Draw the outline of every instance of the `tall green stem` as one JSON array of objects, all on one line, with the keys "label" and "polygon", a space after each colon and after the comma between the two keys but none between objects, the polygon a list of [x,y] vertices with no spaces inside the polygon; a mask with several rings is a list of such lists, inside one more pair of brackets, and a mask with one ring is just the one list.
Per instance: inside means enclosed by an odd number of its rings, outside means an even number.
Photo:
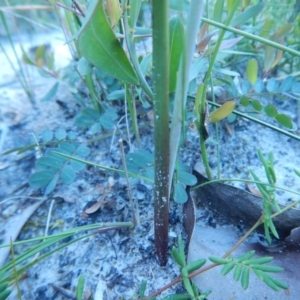
[{"label": "tall green stem", "polygon": [[165,265],[167,261],[168,235],[169,196],[169,107],[169,45],[168,22],[168,0],[152,0],[153,12],[152,18],[153,22],[153,78],[154,84],[153,88],[154,92],[154,127],[155,149],[155,177],[154,200],[154,222],[155,244],[156,254],[160,265]]}]

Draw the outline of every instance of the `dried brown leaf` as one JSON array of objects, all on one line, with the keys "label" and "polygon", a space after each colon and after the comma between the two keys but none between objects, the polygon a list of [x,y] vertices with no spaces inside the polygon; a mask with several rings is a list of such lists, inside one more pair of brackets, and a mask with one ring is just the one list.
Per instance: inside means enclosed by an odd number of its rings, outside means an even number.
[{"label": "dried brown leaf", "polygon": [[263,198],[262,197],[262,193],[261,195],[260,191],[253,187],[249,185],[247,185],[248,188],[250,192],[256,196]]}]

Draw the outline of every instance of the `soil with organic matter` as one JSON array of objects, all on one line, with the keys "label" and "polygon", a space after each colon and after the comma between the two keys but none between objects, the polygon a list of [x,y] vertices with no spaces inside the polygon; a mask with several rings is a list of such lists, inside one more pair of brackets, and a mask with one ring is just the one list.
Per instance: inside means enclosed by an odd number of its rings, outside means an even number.
[{"label": "soil with organic matter", "polygon": [[[159,267],[154,251],[153,204],[153,186],[142,180],[131,183],[131,191],[138,223],[134,228],[119,228],[81,232],[47,248],[48,252],[85,234],[92,233],[82,239],[63,248],[29,268],[19,279],[19,289],[23,299],[75,299],[75,291],[80,274],[85,278],[84,299],[137,299],[143,282],[147,282],[145,296],[155,292],[179,276],[179,268],[170,256],[166,266]],[[116,173],[89,166],[77,173],[76,181],[69,185],[58,184],[50,196],[45,197],[42,190],[34,190],[28,184],[29,177],[35,170],[35,163],[40,154],[36,147],[21,154],[12,153],[0,156],[0,220],[1,244],[9,243],[11,236],[18,241],[44,236],[47,227],[47,235],[57,234],[76,227],[105,222],[131,222],[133,217],[126,180]],[[56,130],[77,131],[80,143],[88,143],[91,150],[88,160],[104,166],[122,168],[119,139],[123,138],[126,154],[138,148],[133,133],[127,134],[125,118],[118,124],[123,133],[99,135],[97,140],[91,141],[95,136],[74,126],[74,116],[80,111],[80,106],[66,87],[61,85],[54,99],[48,102],[40,101],[55,82],[53,78],[39,76],[33,68],[27,66],[35,98],[28,100],[3,54],[0,54],[1,71],[0,76],[0,153],[23,146],[37,139],[44,129]],[[226,120],[220,122],[218,141],[212,125],[207,145],[210,165],[214,175],[219,167],[222,178],[250,179],[249,169],[253,170],[262,181],[266,180],[263,168],[257,154],[259,148],[266,156],[271,150],[274,155],[274,164],[277,176],[277,185],[299,192],[299,177],[293,172],[293,168],[300,168],[300,143],[263,126],[239,117],[230,125]],[[218,205],[209,198],[198,200],[195,215],[198,236],[192,238],[189,256],[193,259],[213,255],[223,255],[242,234],[253,225],[253,220],[233,212],[234,206],[218,211]],[[213,293],[206,298],[223,300],[232,299],[298,299],[300,293],[297,289],[300,273],[291,268],[281,273],[280,279],[290,285],[290,297],[283,290],[276,294],[264,284],[251,284],[245,293],[240,286],[228,289],[229,293],[223,293],[217,287],[221,282],[226,290],[226,279],[233,281],[231,273],[224,278],[220,274],[220,270],[206,281],[198,283],[201,290],[211,289]],[[179,155],[181,161],[189,167],[200,158],[198,133],[190,129]],[[169,252],[173,246],[177,246],[178,235],[184,235],[182,206],[172,201],[170,209]],[[56,38],[56,33],[46,38],[39,36],[25,43],[25,48],[36,46],[49,41],[57,59],[63,67],[70,58],[62,48],[63,41]],[[141,141],[141,148],[153,152],[153,130],[144,110],[139,120]],[[281,262],[280,258],[289,257],[298,267],[300,259],[299,248],[291,249],[284,246],[275,248],[277,263]],[[259,252],[267,256],[271,248],[265,244],[261,232],[256,232],[247,240],[248,249],[261,247]],[[281,102],[275,99],[278,110],[289,115],[296,124],[299,117],[294,110],[295,100]],[[278,189],[276,196],[282,207],[298,199],[295,195]],[[173,293],[183,293],[183,287],[180,283],[163,292],[159,297]],[[32,245],[22,244],[14,247],[14,256],[18,257]],[[0,264],[7,262],[8,248],[0,248]],[[233,186],[245,192],[249,187],[240,182],[229,182]],[[126,114],[121,103],[116,103],[119,119]],[[100,208],[94,212],[85,212],[97,203]],[[220,147],[219,158],[222,163],[218,166],[216,142]],[[17,291],[14,287],[10,299],[17,299]],[[285,229],[282,244],[292,228]],[[38,259],[45,254],[44,249],[33,258]],[[80,85],[73,83],[79,91],[85,91]],[[210,197],[214,198],[214,190],[208,190]],[[222,246],[215,252],[214,243]],[[220,237],[225,243],[217,242]],[[83,101],[89,101],[87,96]]]}]

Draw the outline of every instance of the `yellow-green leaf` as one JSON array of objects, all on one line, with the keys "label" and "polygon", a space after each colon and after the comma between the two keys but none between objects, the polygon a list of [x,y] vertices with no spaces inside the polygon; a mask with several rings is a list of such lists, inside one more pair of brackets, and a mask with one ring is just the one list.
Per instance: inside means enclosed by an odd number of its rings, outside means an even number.
[{"label": "yellow-green leaf", "polygon": [[225,118],[229,115],[231,114],[235,107],[235,102],[233,101],[227,101],[220,107],[211,113],[210,118],[210,122],[213,123],[217,122]]},{"label": "yellow-green leaf", "polygon": [[112,28],[113,27],[119,22],[119,21],[122,14],[122,10],[121,9],[119,0],[106,0],[106,6],[110,19]]},{"label": "yellow-green leaf", "polygon": [[277,114],[275,118],[277,121],[277,122],[286,127],[290,129],[293,129],[293,126],[292,122],[288,116],[284,114]]},{"label": "yellow-green leaf", "polygon": [[255,58],[251,58],[248,62],[247,66],[247,70],[246,71],[247,77],[249,81],[252,85],[254,85],[257,79],[258,69],[258,64],[256,59]]}]

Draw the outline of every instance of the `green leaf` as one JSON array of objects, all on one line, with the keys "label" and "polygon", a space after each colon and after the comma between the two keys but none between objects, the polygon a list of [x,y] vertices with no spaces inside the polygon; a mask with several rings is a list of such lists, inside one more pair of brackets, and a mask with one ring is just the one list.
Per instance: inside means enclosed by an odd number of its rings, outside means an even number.
[{"label": "green leaf", "polygon": [[145,168],[154,163],[154,158],[153,154],[148,151],[141,149],[133,153],[129,153],[126,157],[127,160],[131,161],[140,168]]},{"label": "green leaf", "polygon": [[82,300],[84,285],[84,276],[81,274],[78,280],[78,283],[76,289],[76,300]]},{"label": "green leaf", "polygon": [[71,166],[67,165],[62,169],[61,175],[60,173],[62,181],[66,184],[70,184],[75,180],[76,176],[76,174],[74,170]]},{"label": "green leaf", "polygon": [[211,113],[210,118],[210,122],[213,123],[217,122],[225,118],[230,114],[231,114],[234,109],[235,105],[235,102],[233,101],[227,101],[220,107]]},{"label": "green leaf", "polygon": [[249,81],[253,86],[257,80],[258,68],[258,64],[256,59],[255,58],[251,58],[248,62],[246,71],[247,77]]},{"label": "green leaf", "polygon": [[104,129],[109,130],[113,128],[114,127],[114,123],[111,117],[106,113],[104,113],[100,118],[99,120],[101,125]]},{"label": "green leaf", "polygon": [[273,260],[273,257],[260,257],[260,258],[245,260],[243,262],[244,265],[263,264],[267,263]]},{"label": "green leaf", "polygon": [[130,0],[129,7],[129,16],[130,16],[129,20],[129,24],[132,29],[135,28],[138,16],[140,11],[141,3],[143,1],[139,0]]},{"label": "green leaf", "polygon": [[238,0],[227,0],[228,15],[229,14],[234,13],[234,12],[237,8],[240,1]]},{"label": "green leaf", "polygon": [[253,100],[252,103],[252,107],[257,111],[261,111],[262,110],[262,106],[260,102],[261,101],[255,100]]},{"label": "green leaf", "polygon": [[235,268],[233,277],[235,281],[239,281],[240,277],[242,272],[243,266],[242,264],[238,263]]},{"label": "green leaf", "polygon": [[85,157],[89,155],[90,153],[90,148],[88,147],[84,144],[80,145],[76,150],[76,153],[80,156]]},{"label": "green leaf", "polygon": [[7,297],[11,294],[11,290],[7,289],[3,291],[0,293],[0,300],[4,300],[8,298]]},{"label": "green leaf", "polygon": [[55,174],[53,171],[39,171],[41,172],[37,172],[31,175],[29,179],[29,184],[31,187],[36,189],[41,188],[45,186],[50,183],[50,182],[53,178]]},{"label": "green leaf", "polygon": [[52,157],[49,157],[46,156],[39,158],[36,163],[37,170],[40,171],[48,171],[46,170],[58,171],[62,166],[62,162]]},{"label": "green leaf", "polygon": [[292,92],[295,93],[300,93],[300,82],[296,82],[298,83],[293,84],[292,88]]},{"label": "green leaf", "polygon": [[292,87],[296,81],[296,80],[293,76],[289,76],[285,78],[281,84],[279,88],[279,91],[282,92],[286,92],[290,91]]},{"label": "green leaf", "polygon": [[271,288],[276,291],[279,291],[280,290],[278,286],[274,283],[272,279],[271,279],[272,277],[267,274],[263,273],[261,275],[263,282],[265,282],[265,284],[266,284]]},{"label": "green leaf", "polygon": [[265,112],[267,116],[272,117],[270,118],[274,118],[278,113],[277,110],[275,106],[271,104],[268,104],[264,109]]},{"label": "green leaf", "polygon": [[246,107],[248,106],[250,102],[249,100],[250,99],[245,96],[243,96],[240,100],[240,104]]},{"label": "green leaf", "polygon": [[292,122],[288,116],[284,114],[277,114],[275,118],[277,122],[283,126],[284,126],[290,129],[293,129],[293,125]]},{"label": "green leaf", "polygon": [[85,76],[91,74],[92,74],[92,70],[93,66],[85,57],[81,57],[77,64],[77,69],[80,74],[80,75]]},{"label": "green leaf", "polygon": [[42,97],[40,101],[42,102],[46,102],[51,100],[56,96],[59,84],[57,83],[59,82],[55,83],[47,93]]},{"label": "green leaf", "polygon": [[212,263],[221,264],[226,264],[231,261],[227,258],[226,259],[222,258],[220,258],[211,256],[209,257],[208,257],[210,261],[214,262]]},{"label": "green leaf", "polygon": [[224,276],[230,272],[234,267],[235,265],[235,261],[230,261],[232,262],[229,262],[223,266],[222,271],[221,269],[221,274]]},{"label": "green leaf", "polygon": [[83,56],[99,69],[121,81],[127,82],[133,84],[138,84],[138,79],[133,68],[130,63],[122,46],[114,34],[106,18],[103,8],[103,0],[91,0],[89,6],[85,21],[79,34],[78,41],[78,46]]},{"label": "green leaf", "polygon": [[299,177],[300,177],[300,171],[296,169],[294,169],[295,174]]},{"label": "green leaf", "polygon": [[45,129],[41,134],[42,139],[44,143],[50,142],[53,138],[53,132],[49,129]]},{"label": "green leaf", "polygon": [[241,256],[236,259],[236,262],[239,263],[243,262],[244,260],[248,260],[252,258],[254,256],[255,252],[256,251],[252,250],[250,251],[245,254]]},{"label": "green leaf", "polygon": [[150,67],[152,60],[152,54],[150,54],[145,56],[144,56],[140,64],[140,68],[143,75],[145,76],[147,75],[150,68]]},{"label": "green leaf", "polygon": [[186,185],[192,186],[196,184],[197,182],[197,178],[192,174],[182,170],[179,170],[178,173],[178,178],[177,176],[178,181]]},{"label": "green leaf", "polygon": [[184,267],[186,265],[185,261],[185,257],[180,254],[177,249],[173,246],[172,249],[172,255],[177,264],[181,267]]},{"label": "green leaf", "polygon": [[254,269],[259,270],[265,272],[280,272],[284,271],[284,269],[280,267],[276,266],[257,264],[251,264],[251,267]]},{"label": "green leaf", "polygon": [[274,78],[270,78],[267,83],[266,89],[271,93],[275,93],[278,92],[279,88],[279,84],[278,81]]},{"label": "green leaf", "polygon": [[199,259],[197,260],[192,262],[188,264],[187,264],[186,268],[189,274],[190,273],[196,271],[198,269],[199,269],[205,264],[206,260],[207,259]]},{"label": "green leaf", "polygon": [[51,193],[55,188],[57,184],[57,182],[59,178],[59,174],[56,174],[49,184],[47,186],[44,194],[47,195]]},{"label": "green leaf", "polygon": [[68,132],[68,136],[67,134],[68,139],[72,140],[76,139],[77,135],[77,133],[73,131]]},{"label": "green leaf", "polygon": [[169,24],[169,31],[170,39],[169,37],[170,49],[170,62],[169,89],[169,93],[171,93],[175,92],[180,60],[182,55],[183,47],[183,42],[185,38],[184,29],[184,25],[182,19],[179,15],[175,15],[170,19]]},{"label": "green leaf", "polygon": [[214,6],[213,16],[213,20],[217,22],[222,23],[222,17],[224,5],[224,0],[217,0]]},{"label": "green leaf", "polygon": [[268,274],[264,274],[264,279],[268,278],[271,281],[278,287],[284,289],[288,289],[289,287],[288,285],[281,281]]},{"label": "green leaf", "polygon": [[58,148],[61,150],[63,150],[70,154],[74,152],[76,148],[76,145],[72,143],[64,142],[63,142],[59,144]]},{"label": "green leaf", "polygon": [[255,82],[254,86],[254,90],[256,93],[260,93],[263,92],[265,84],[264,83],[261,79],[259,79]]},{"label": "green leaf", "polygon": [[249,284],[249,277],[250,269],[246,267],[244,268],[243,268],[241,280],[241,284],[243,289],[246,290],[248,288]]},{"label": "green leaf", "polygon": [[184,203],[188,200],[188,196],[186,191],[182,183],[179,182],[175,184],[174,198],[175,202],[180,204]]},{"label": "green leaf", "polygon": [[58,140],[62,140],[66,138],[67,134],[65,130],[61,128],[60,128],[56,130],[55,133],[55,138]]},{"label": "green leaf", "polygon": [[72,160],[70,162],[70,166],[76,171],[80,171],[84,169],[86,165],[83,163],[78,161]]},{"label": "green leaf", "polygon": [[236,25],[240,25],[244,23],[251,18],[252,18],[258,15],[260,11],[264,8],[265,3],[263,2],[259,2],[259,3],[245,10],[233,19],[231,23],[230,24],[231,27],[235,27]]},{"label": "green leaf", "polygon": [[124,100],[125,98],[125,89],[120,89],[122,90],[115,90],[108,95],[107,95],[106,99],[110,101],[113,100]]}]

